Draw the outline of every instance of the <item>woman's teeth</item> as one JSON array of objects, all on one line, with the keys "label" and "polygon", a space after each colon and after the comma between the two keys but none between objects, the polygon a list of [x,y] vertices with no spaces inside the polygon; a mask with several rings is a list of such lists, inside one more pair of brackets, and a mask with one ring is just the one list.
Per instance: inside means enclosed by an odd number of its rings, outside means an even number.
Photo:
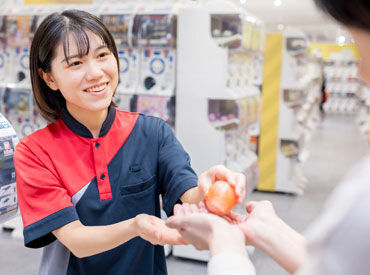
[{"label": "woman's teeth", "polygon": [[103,90],[104,90],[107,85],[107,83],[106,83],[102,84],[103,85],[92,87],[85,90],[88,92],[99,92]]}]

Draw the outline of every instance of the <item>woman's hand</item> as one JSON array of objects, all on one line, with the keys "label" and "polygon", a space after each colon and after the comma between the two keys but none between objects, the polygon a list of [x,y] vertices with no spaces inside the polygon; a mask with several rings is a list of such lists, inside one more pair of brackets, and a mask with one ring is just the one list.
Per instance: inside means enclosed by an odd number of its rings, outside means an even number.
[{"label": "woman's hand", "polygon": [[165,221],[157,217],[145,214],[138,214],[134,219],[134,225],[136,229],[137,235],[154,245],[161,245],[170,244],[172,245],[187,244],[183,239],[178,231],[170,228],[165,225]]},{"label": "woman's hand", "polygon": [[226,181],[234,187],[237,195],[238,196],[237,203],[240,204],[242,203],[245,197],[246,187],[246,178],[243,174],[231,171],[222,165],[216,165],[201,174],[198,179],[198,185],[200,189],[204,196],[213,183],[219,180]]}]

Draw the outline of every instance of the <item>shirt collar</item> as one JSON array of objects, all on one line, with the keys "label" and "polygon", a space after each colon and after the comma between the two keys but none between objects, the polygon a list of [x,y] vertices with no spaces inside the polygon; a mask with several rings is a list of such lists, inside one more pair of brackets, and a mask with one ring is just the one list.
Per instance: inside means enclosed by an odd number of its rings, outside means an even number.
[{"label": "shirt collar", "polygon": [[[93,138],[93,137],[90,131],[84,125],[79,122],[70,114],[66,108],[65,109],[65,110],[61,116],[61,118],[65,125],[72,131],[76,134],[82,137],[87,138]],[[99,137],[102,137],[106,135],[110,129],[114,121],[116,113],[116,111],[115,107],[109,105],[107,117],[106,118],[102,125],[99,135]]]}]

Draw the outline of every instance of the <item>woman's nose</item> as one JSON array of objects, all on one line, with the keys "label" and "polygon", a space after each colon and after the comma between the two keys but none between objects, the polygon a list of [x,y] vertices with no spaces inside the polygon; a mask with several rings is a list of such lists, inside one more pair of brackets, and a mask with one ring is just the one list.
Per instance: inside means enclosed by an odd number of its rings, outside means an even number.
[{"label": "woman's nose", "polygon": [[101,78],[103,75],[104,74],[103,71],[100,66],[96,62],[92,61],[91,61],[87,63],[86,75],[86,79],[89,81]]}]

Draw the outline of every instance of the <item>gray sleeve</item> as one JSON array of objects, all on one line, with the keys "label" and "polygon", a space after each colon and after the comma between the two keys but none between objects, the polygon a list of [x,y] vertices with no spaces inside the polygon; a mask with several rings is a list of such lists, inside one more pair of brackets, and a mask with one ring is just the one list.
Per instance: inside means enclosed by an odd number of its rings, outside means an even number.
[{"label": "gray sleeve", "polygon": [[309,247],[309,257],[307,262],[298,273],[298,275],[347,275],[352,274],[361,275],[370,274],[370,260],[369,256],[370,250],[370,200],[365,192],[354,204],[338,225],[322,239],[320,243],[316,243]]},{"label": "gray sleeve", "polygon": [[246,257],[234,252],[226,251],[215,255],[209,260],[208,267],[207,275],[224,275],[228,274],[237,275],[257,275],[254,267],[250,260]]}]

